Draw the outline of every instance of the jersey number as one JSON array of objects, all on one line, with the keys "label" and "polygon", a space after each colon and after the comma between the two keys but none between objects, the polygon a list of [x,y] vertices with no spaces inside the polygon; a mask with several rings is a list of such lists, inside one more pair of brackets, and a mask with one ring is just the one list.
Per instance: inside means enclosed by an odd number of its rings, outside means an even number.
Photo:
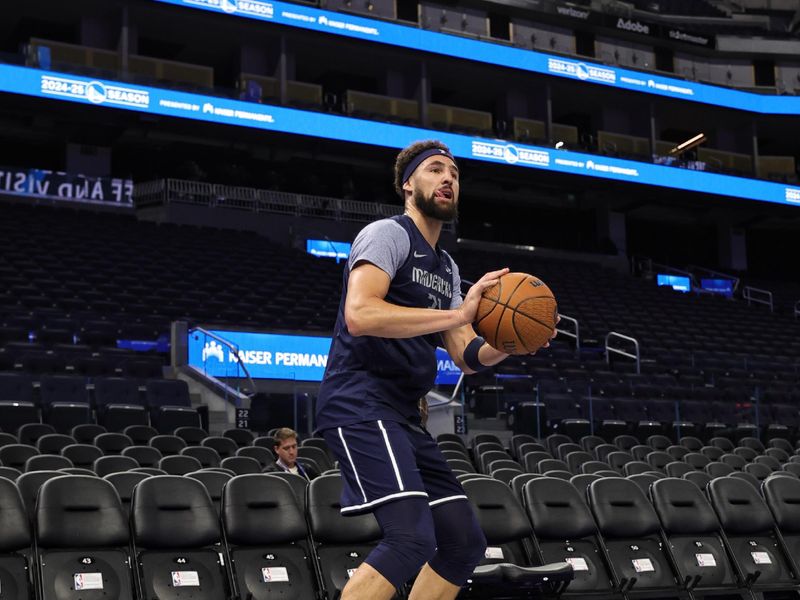
[{"label": "jersey number", "polygon": [[442,305],[441,299],[432,293],[428,293],[427,296],[431,301],[429,308],[437,309],[442,310]]}]

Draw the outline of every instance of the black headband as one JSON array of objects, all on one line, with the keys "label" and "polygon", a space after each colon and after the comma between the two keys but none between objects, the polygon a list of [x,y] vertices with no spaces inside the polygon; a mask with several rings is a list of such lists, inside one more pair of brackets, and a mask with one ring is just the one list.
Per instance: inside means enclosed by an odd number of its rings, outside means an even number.
[{"label": "black headband", "polygon": [[414,157],[406,167],[403,174],[402,184],[405,184],[413,173],[424,160],[432,156],[438,156],[436,155],[444,156],[455,162],[455,159],[449,151],[439,148],[431,148],[421,152]]}]

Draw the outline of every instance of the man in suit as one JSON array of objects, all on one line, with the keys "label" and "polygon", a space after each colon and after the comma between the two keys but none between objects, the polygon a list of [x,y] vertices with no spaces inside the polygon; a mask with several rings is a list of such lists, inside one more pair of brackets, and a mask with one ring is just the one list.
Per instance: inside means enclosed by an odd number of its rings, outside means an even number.
[{"label": "man in suit", "polygon": [[297,434],[294,430],[285,427],[278,430],[274,437],[274,451],[277,457],[276,462],[265,469],[265,472],[276,472],[280,471],[289,472],[300,476],[310,481],[319,475],[313,467],[303,465],[297,461],[298,447]]}]

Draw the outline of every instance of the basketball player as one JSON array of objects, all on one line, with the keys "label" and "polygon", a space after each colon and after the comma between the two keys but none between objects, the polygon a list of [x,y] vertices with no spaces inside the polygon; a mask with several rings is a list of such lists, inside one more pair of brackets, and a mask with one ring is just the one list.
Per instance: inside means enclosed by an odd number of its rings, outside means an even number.
[{"label": "basketball player", "polygon": [[471,287],[462,302],[458,266],[437,244],[443,223],[456,218],[459,195],[459,170],[448,148],[437,140],[411,144],[398,155],[395,166],[395,189],[405,202],[405,214],[369,224],[356,237],[344,272],[343,291],[331,349],[317,404],[317,425],[339,462],[343,478],[342,515],[374,512],[385,538],[355,572],[343,591],[342,600],[389,600],[398,588],[416,575],[410,600],[445,600],[454,598],[485,553],[486,541],[465,494],[431,436],[421,426],[418,400],[432,388],[436,374],[435,348],[442,343],[455,363],[468,374],[501,362],[507,355],[487,345],[472,329],[480,297],[508,268],[487,273]]}]

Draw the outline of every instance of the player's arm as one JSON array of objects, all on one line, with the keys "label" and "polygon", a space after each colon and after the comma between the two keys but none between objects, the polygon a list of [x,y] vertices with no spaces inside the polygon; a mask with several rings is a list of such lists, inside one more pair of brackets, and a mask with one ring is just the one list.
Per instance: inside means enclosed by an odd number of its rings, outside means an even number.
[{"label": "player's arm", "polygon": [[398,306],[385,300],[391,281],[387,273],[370,262],[360,261],[354,266],[350,273],[344,311],[345,320],[349,333],[354,336],[368,335],[390,338],[407,338],[454,329],[470,324],[474,319],[477,303],[483,290],[496,284],[498,279],[507,269],[488,273],[472,286],[470,293],[476,294],[477,301],[468,304],[466,300],[462,305],[455,309],[446,310]]},{"label": "player's arm", "polygon": [[[478,369],[474,369],[467,365],[465,358],[465,353],[470,344],[479,342],[474,342],[478,337],[471,324],[467,324],[460,327],[443,332],[442,335],[444,342],[445,348],[452,359],[455,363],[464,373],[469,374],[476,373]],[[477,350],[477,358],[480,364],[485,367],[489,367],[497,364],[509,356],[509,355],[493,348],[488,344],[484,342]]]}]

